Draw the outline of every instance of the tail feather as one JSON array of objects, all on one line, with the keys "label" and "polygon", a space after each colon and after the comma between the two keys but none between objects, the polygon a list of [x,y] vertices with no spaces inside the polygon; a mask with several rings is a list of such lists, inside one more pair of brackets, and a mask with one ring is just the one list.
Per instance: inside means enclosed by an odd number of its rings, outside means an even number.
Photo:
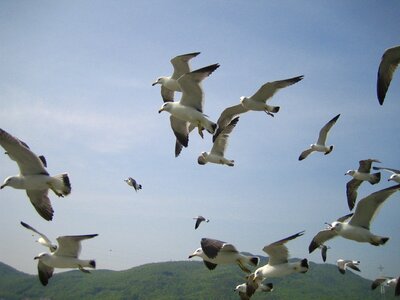
[{"label": "tail feather", "polygon": [[96,264],[95,260],[90,260],[89,263],[90,267],[94,268],[95,269],[96,268]]},{"label": "tail feather", "polygon": [[380,182],[381,177],[381,173],[379,172],[377,173],[372,174],[371,173],[372,177],[369,181],[371,184],[375,184]]},{"label": "tail feather", "polygon": [[67,173],[62,173],[64,174],[60,174],[53,177],[59,180],[59,184],[57,187],[58,190],[65,196],[71,193],[71,186],[69,178]]},{"label": "tail feather", "polygon": [[260,260],[258,256],[253,256],[249,258],[251,264],[255,266],[257,266],[259,264],[259,260]]}]

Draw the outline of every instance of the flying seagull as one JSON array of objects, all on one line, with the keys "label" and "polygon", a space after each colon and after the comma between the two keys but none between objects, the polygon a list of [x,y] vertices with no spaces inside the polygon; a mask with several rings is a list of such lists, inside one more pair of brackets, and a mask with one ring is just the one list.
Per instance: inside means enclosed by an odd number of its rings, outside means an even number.
[{"label": "flying seagull", "polygon": [[193,58],[200,54],[200,52],[194,52],[190,53],[176,56],[170,61],[173,66],[174,70],[172,76],[163,76],[158,78],[152,85],[161,84],[161,95],[164,102],[169,102],[174,100],[174,91],[182,92],[180,85],[178,83],[178,79],[183,75],[190,72],[191,70],[189,65],[189,61]]},{"label": "flying seagull", "polygon": [[54,252],[50,254],[48,253],[41,253],[33,259],[38,259],[38,272],[40,281],[45,287],[48,283],[48,280],[52,277],[54,268],[77,268],[85,273],[91,273],[87,270],[83,268],[87,267],[90,268],[95,268],[96,266],[95,260],[82,260],[78,258],[81,250],[81,241],[92,238],[99,234],[92,234],[88,235],[62,236],[57,238],[58,245],[58,249]]},{"label": "flying seagull", "polygon": [[350,268],[356,271],[360,272],[361,270],[357,267],[360,263],[360,261],[350,260],[348,260],[338,259],[337,262],[338,269],[341,274],[345,274],[345,270],[348,268]]},{"label": "flying seagull", "polygon": [[383,285],[384,286],[389,286],[395,288],[395,296],[399,296],[400,294],[400,277],[396,278],[392,277],[388,277],[384,276],[385,277],[379,277],[373,281],[373,282],[371,285],[371,289],[374,290],[379,286]]},{"label": "flying seagull", "polygon": [[359,166],[358,170],[348,170],[344,175],[349,175],[353,177],[346,185],[346,192],[348,204],[350,211],[354,208],[357,196],[357,191],[359,187],[363,181],[368,181],[371,185],[379,183],[381,176],[380,172],[372,174],[370,172],[371,166],[373,162],[381,163],[380,161],[375,159],[368,159],[359,161]]},{"label": "flying seagull", "polygon": [[203,112],[204,94],[201,86],[201,82],[219,67],[219,64],[215,64],[184,74],[177,80],[182,90],[182,96],[179,102],[165,102],[160,109],[159,112],[166,111],[171,114],[170,121],[172,129],[177,139],[182,146],[186,147],[188,146],[189,126],[198,127],[199,134],[203,137],[202,130],[205,128],[209,133],[213,134],[217,126],[215,123],[207,119],[207,117]]},{"label": "flying seagull", "polygon": [[311,253],[322,244],[331,239],[337,236],[341,236],[344,238],[355,241],[365,243],[369,243],[375,246],[384,245],[389,239],[389,237],[385,237],[374,235],[370,230],[371,223],[384,202],[393,194],[400,189],[400,185],[396,185],[391,187],[383,189],[373,193],[359,201],[356,207],[354,214],[349,214],[340,218],[331,224],[328,224],[328,228],[322,230],[315,235],[309,246],[309,253]]},{"label": "flying seagull", "polygon": [[280,107],[278,106],[272,106],[267,104],[267,101],[271,99],[277,91],[283,88],[287,87],[296,83],[303,79],[303,75],[287,79],[264,83],[251,97],[244,96],[240,97],[240,103],[236,105],[226,108],[221,114],[217,122],[218,126],[217,135],[230,123],[233,118],[240,114],[250,111],[263,111],[269,115],[272,116],[279,111]]},{"label": "flying seagull", "polygon": [[46,247],[48,247],[51,252],[55,252],[57,249],[57,245],[53,244],[49,238],[45,235],[29,225],[28,224],[21,221],[20,224],[24,227],[34,232],[40,236],[37,242]]},{"label": "flying seagull", "polygon": [[196,249],[194,253],[189,256],[189,259],[196,256],[202,258],[204,263],[209,270],[215,269],[217,265],[222,264],[237,264],[245,272],[250,273],[251,271],[244,265],[246,264],[250,265],[257,266],[259,262],[259,257],[255,256],[250,256],[242,254],[236,249],[234,245],[219,240],[208,238],[202,238],[201,243],[201,248]]},{"label": "flying seagull", "polygon": [[259,283],[266,278],[287,276],[293,273],[306,273],[309,267],[307,258],[305,258],[300,261],[292,262],[288,262],[289,254],[288,249],[285,244],[289,241],[301,236],[305,233],[302,231],[288,237],[265,246],[263,249],[264,252],[268,254],[269,258],[268,263],[263,266],[258,268],[254,273],[250,275],[254,282],[258,282]]},{"label": "flying seagull", "polygon": [[392,173],[393,174],[389,177],[388,181],[394,181],[398,183],[400,183],[400,170],[395,169],[391,168],[381,167],[375,167],[374,165],[373,169],[376,170],[385,170]]},{"label": "flying seagull", "polygon": [[196,230],[199,226],[202,221],[203,223],[203,221],[208,223],[211,220],[204,218],[205,217],[198,215],[200,216],[198,216],[194,218],[192,218],[196,220],[195,224],[195,228]]},{"label": "flying seagull", "polygon": [[329,154],[333,149],[333,145],[329,146],[326,146],[326,141],[329,131],[336,122],[340,116],[340,114],[336,115],[336,116],[323,126],[319,133],[318,139],[316,143],[310,145],[310,148],[303,151],[300,155],[298,159],[300,161],[304,159],[310,154],[315,151],[320,152],[324,152],[325,155]]},{"label": "flying seagull", "polygon": [[141,189],[142,189],[142,185],[136,182],[136,180],[131,177],[129,177],[123,181],[127,182],[126,183],[134,188],[136,192]]},{"label": "flying seagull", "polygon": [[384,100],[388,89],[395,71],[400,62],[400,45],[385,50],[380,63],[377,76],[377,95],[380,105],[383,105]]},{"label": "flying seagull", "polygon": [[44,157],[40,158],[30,150],[25,143],[21,142],[18,138],[14,137],[0,128],[0,144],[6,151],[9,157],[17,163],[20,171],[19,175],[7,177],[4,181],[3,185],[0,186],[0,189],[9,186],[18,189],[24,189],[37,212],[45,219],[49,221],[52,220],[54,212],[48,196],[48,190],[51,189],[57,196],[62,197],[71,193],[70,179],[66,173],[54,176],[50,176],[46,170]]},{"label": "flying seagull", "polygon": [[209,162],[211,163],[232,166],[234,166],[234,160],[230,160],[224,157],[226,148],[227,149],[229,136],[233,130],[239,120],[238,116],[231,121],[229,125],[225,127],[223,131],[217,136],[213,143],[213,146],[210,152],[202,152],[198,159],[198,164],[203,165]]},{"label": "flying seagull", "polygon": [[237,291],[239,295],[241,300],[246,300],[250,299],[252,295],[256,292],[269,292],[273,291],[273,284],[271,283],[254,285],[254,283],[248,281],[248,282],[237,285],[235,289],[234,288],[235,293]]}]

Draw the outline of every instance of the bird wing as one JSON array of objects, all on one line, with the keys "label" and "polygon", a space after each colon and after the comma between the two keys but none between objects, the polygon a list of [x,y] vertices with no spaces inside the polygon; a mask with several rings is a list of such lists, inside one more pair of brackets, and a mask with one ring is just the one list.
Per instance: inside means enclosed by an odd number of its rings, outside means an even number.
[{"label": "bird wing", "polygon": [[222,132],[218,135],[213,144],[213,146],[211,150],[211,153],[216,154],[220,156],[224,156],[224,153],[228,144],[228,140],[230,133],[231,133],[238,122],[239,121],[239,117],[237,117],[231,121],[228,126],[226,126]]},{"label": "bird wing", "polygon": [[92,238],[98,235],[99,234],[88,234],[90,235],[85,235],[65,236],[61,236],[57,238],[57,239],[59,246],[54,255],[61,256],[72,257],[76,258],[79,256],[81,249],[81,241],[83,240]]},{"label": "bird wing", "polygon": [[47,246],[51,249],[52,242],[50,240],[47,236],[42,233],[38,231],[34,228],[28,224],[24,222],[21,221],[20,224],[26,228],[36,233],[41,236],[41,238],[45,241],[46,245]]},{"label": "bird wing", "polygon": [[48,280],[52,277],[54,269],[54,268],[48,266],[39,260],[38,265],[38,271],[39,279],[43,286],[45,286],[48,284]]},{"label": "bird wing", "polygon": [[161,88],[161,94],[164,103],[167,102],[173,102],[174,98],[174,91],[169,89],[166,87],[162,85]]},{"label": "bird wing", "polygon": [[327,253],[328,247],[325,245],[321,245],[321,255],[324,262],[326,261],[327,257]]},{"label": "bird wing", "polygon": [[396,46],[388,49],[383,54],[379,67],[377,77],[377,96],[380,104],[382,105],[389,86],[391,82],[394,73],[396,69],[400,62],[400,46]]},{"label": "bird wing", "polygon": [[376,159],[368,159],[364,160],[360,160],[359,162],[359,166],[358,171],[361,172],[366,173],[370,173],[371,166],[373,162],[377,162],[380,163],[380,161]]},{"label": "bird wing", "polygon": [[355,213],[349,222],[349,224],[356,226],[365,227],[363,228],[369,229],[371,223],[378,212],[382,204],[393,194],[400,189],[400,184],[387,188],[383,189],[373,193],[359,201],[356,207]]},{"label": "bird wing", "polygon": [[48,174],[42,161],[39,157],[30,150],[28,146],[17,138],[16,138],[0,128],[0,144],[6,151],[10,158],[18,164],[20,171],[21,175],[43,174],[48,175]]},{"label": "bird wing", "polygon": [[300,161],[304,159],[313,152],[315,151],[310,148],[305,150],[300,154],[300,155],[298,159],[299,161],[300,159]]},{"label": "bird wing", "polygon": [[373,169],[376,170],[385,170],[391,172],[395,174],[400,174],[400,170],[391,168],[381,167],[375,167],[374,165]]},{"label": "bird wing", "polygon": [[346,266],[356,271],[361,272],[361,271],[354,262],[350,261],[346,263]]},{"label": "bird wing", "polygon": [[350,210],[350,211],[354,208],[357,196],[357,191],[362,182],[361,180],[356,179],[352,178],[346,185],[346,191],[348,206]]},{"label": "bird wing", "polygon": [[[170,117],[170,121],[171,127],[174,133],[177,140],[182,146],[186,147],[188,146],[189,136],[189,123],[180,119],[177,118],[171,115]],[[176,156],[177,151],[176,149],[175,154]]]},{"label": "bird wing", "polygon": [[287,248],[285,245],[285,243],[298,237],[303,235],[305,231],[303,231],[283,239],[275,242],[268,245],[263,248],[263,251],[269,255],[269,259],[268,264],[272,266],[273,265],[275,265],[288,262],[289,253]]},{"label": "bird wing", "polygon": [[321,145],[325,145],[326,141],[329,131],[336,122],[340,116],[340,114],[338,114],[322,127],[322,129],[320,130],[318,139],[317,144]]},{"label": "bird wing", "polygon": [[314,237],[309,246],[309,253],[311,253],[317,248],[321,245],[325,243],[327,241],[337,236],[337,233],[333,230],[329,229],[326,229],[319,231]]},{"label": "bird wing", "polygon": [[[180,140],[176,139],[175,148],[175,157],[178,157],[180,154],[182,150],[183,146],[179,141]],[[187,139],[188,139],[190,132],[192,132],[194,128],[196,128],[193,124],[189,123]],[[185,129],[181,123],[181,125],[177,124],[178,128],[180,126],[182,126],[181,130],[183,133]],[[177,123],[179,120],[180,119],[177,119]]]},{"label": "bird wing", "polygon": [[190,72],[189,60],[193,58],[200,54],[200,52],[192,52],[194,53],[190,53],[176,56],[170,61],[174,68],[174,71],[171,77],[171,78],[176,80],[180,78],[183,74]]},{"label": "bird wing", "polygon": [[268,99],[272,97],[279,89],[284,88],[298,82],[298,81],[302,80],[304,76],[298,76],[292,78],[281,80],[270,82],[268,82],[262,85],[255,94],[251,96],[252,99],[256,101],[263,102],[265,103]]},{"label": "bird wing", "polygon": [[375,279],[372,284],[371,287],[372,290],[376,289],[379,286],[388,280],[388,278],[386,277],[380,277],[376,279]]},{"label": "bird wing", "polygon": [[224,130],[226,126],[231,123],[232,119],[236,117],[238,115],[248,111],[243,105],[239,104],[232,106],[225,109],[224,110],[221,114],[217,122],[218,126],[218,128],[215,133],[213,137],[213,142],[214,142],[220,133]]},{"label": "bird wing", "polygon": [[54,211],[51,205],[50,198],[49,200],[48,194],[48,190],[26,190],[26,192],[32,204],[36,210],[39,214],[41,216],[46,220],[48,221],[52,220]]},{"label": "bird wing", "polygon": [[215,258],[222,247],[225,243],[225,242],[218,240],[207,238],[202,238],[201,243],[201,247],[204,253],[210,258]]},{"label": "bird wing", "polygon": [[198,217],[196,218],[195,229],[197,229],[198,228],[201,222],[205,220],[203,217]]},{"label": "bird wing", "polygon": [[203,111],[203,105],[204,99],[203,94],[203,90],[201,86],[201,81],[210,75],[214,71],[219,67],[219,64],[215,64],[187,73],[183,75],[178,79],[178,83],[180,86],[182,91],[182,95],[180,103],[187,106],[192,107],[201,112]]}]

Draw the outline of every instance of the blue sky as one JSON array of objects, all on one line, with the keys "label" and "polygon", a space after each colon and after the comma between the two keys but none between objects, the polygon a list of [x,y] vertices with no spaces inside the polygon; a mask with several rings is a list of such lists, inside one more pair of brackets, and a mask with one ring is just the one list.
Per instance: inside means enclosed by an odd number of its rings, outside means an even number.
[{"label": "blue sky", "polygon": [[[8,188],[1,190],[0,260],[24,272],[36,273],[35,255],[44,250],[18,222],[24,221],[55,239],[59,235],[99,233],[98,237],[83,244],[82,258],[96,258],[98,268],[120,270],[146,263],[173,260],[184,260],[199,246],[201,237],[217,238],[235,244],[239,250],[260,254],[264,245],[305,229],[304,236],[288,244],[291,255],[322,263],[319,252],[308,255],[308,246],[313,236],[329,222],[348,213],[345,186],[350,177],[343,175],[347,170],[357,168],[359,159],[378,158],[385,167],[400,168],[399,147],[400,82],[396,74],[382,107],[376,97],[376,73],[383,51],[399,43],[399,1],[200,1],[2,1],[0,5],[0,127],[26,142],[34,152],[46,156],[50,174],[68,172],[72,183],[72,195],[61,199],[51,195],[55,216],[53,222],[46,222],[35,212],[24,192]],[[202,53],[191,61],[193,70],[216,62],[222,65],[203,84],[205,92],[205,112],[215,122],[224,108],[239,103],[239,96],[250,96],[265,82],[305,75],[302,81],[277,93],[270,104],[282,106],[275,118],[256,112],[244,113],[232,134],[226,156],[236,161],[235,167],[196,164],[199,153],[211,149],[211,136],[206,134],[204,141],[194,132],[179,158],[174,157],[174,138],[167,113],[157,114],[162,103],[159,88],[150,85],[157,77],[172,73],[170,58],[193,51]],[[400,268],[400,245],[399,228],[400,194],[395,194],[383,207],[372,226],[372,232],[392,238],[384,247],[377,247],[336,238],[329,243],[328,264],[339,258],[361,260],[362,277],[373,278],[379,274],[378,266],[382,264],[386,275],[397,276]],[[341,116],[329,135],[329,142],[336,146],[328,157],[317,153],[300,162],[296,160],[303,149],[315,141],[321,127],[339,112]],[[388,186],[388,173],[383,172],[381,182],[373,187],[366,183],[359,188],[359,199]],[[0,180],[18,172],[16,164],[4,155],[0,160]],[[195,231],[192,218],[200,213],[212,220]],[[123,181],[130,175],[144,186],[138,194]]]}]

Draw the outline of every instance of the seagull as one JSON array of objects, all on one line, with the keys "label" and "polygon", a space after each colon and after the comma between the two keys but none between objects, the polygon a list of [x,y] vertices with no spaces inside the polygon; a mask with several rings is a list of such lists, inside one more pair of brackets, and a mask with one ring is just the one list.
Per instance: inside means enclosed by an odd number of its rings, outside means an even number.
[{"label": "seagull", "polygon": [[336,116],[323,126],[319,133],[319,136],[317,142],[313,144],[311,144],[309,149],[303,151],[300,155],[298,159],[300,161],[304,159],[310,154],[315,151],[322,152],[326,155],[333,151],[333,145],[329,146],[326,146],[326,141],[329,131],[336,122],[340,116],[340,114],[336,115]]},{"label": "seagull", "polygon": [[385,170],[390,172],[393,174],[389,177],[388,181],[394,181],[398,183],[400,183],[400,170],[395,169],[391,168],[381,167],[375,167],[374,165],[373,169],[376,170]]},{"label": "seagull", "polygon": [[327,256],[327,250],[331,248],[330,247],[323,244],[322,243],[319,247],[321,250],[321,255],[324,262],[326,262]]},{"label": "seagull", "polygon": [[323,243],[337,236],[341,236],[344,238],[355,241],[365,243],[369,243],[375,246],[384,245],[389,239],[389,237],[385,237],[374,235],[370,230],[370,225],[376,215],[384,202],[393,194],[400,189],[400,185],[396,185],[391,187],[383,189],[373,193],[359,201],[356,207],[355,212],[342,217],[330,224],[327,223],[328,228],[322,230],[315,235],[309,246],[309,253],[311,253]]},{"label": "seagull", "polygon": [[178,83],[178,79],[183,75],[190,72],[191,70],[189,65],[189,61],[193,58],[200,54],[200,52],[194,52],[190,53],[176,56],[170,61],[174,68],[174,73],[170,76],[163,76],[158,78],[152,85],[153,86],[157,84],[161,84],[161,95],[164,102],[169,102],[174,100],[174,91],[182,92],[180,85]]},{"label": "seagull", "polygon": [[0,144],[6,151],[9,157],[17,163],[20,171],[19,175],[7,177],[4,182],[0,187],[2,189],[7,186],[17,189],[24,189],[36,210],[44,219],[49,221],[52,220],[54,212],[48,196],[48,190],[51,189],[57,196],[62,197],[71,193],[71,187],[69,177],[66,173],[54,176],[50,176],[45,167],[45,159],[39,157],[30,150],[25,143],[21,142],[18,138],[14,137],[2,129],[0,129]]},{"label": "seagull", "polygon": [[359,166],[358,170],[348,170],[344,175],[349,175],[353,177],[346,185],[346,191],[348,204],[350,211],[354,208],[357,196],[357,191],[359,187],[363,181],[367,181],[373,185],[379,183],[381,176],[380,172],[372,174],[370,172],[371,166],[373,162],[381,163],[380,161],[375,159],[369,159],[365,160],[359,160]]},{"label": "seagull", "polygon": [[292,262],[288,262],[289,253],[288,249],[285,244],[289,241],[303,235],[305,231],[302,231],[283,239],[270,244],[264,247],[263,251],[269,255],[269,260],[267,264],[259,268],[252,274],[249,276],[256,282],[260,282],[266,278],[276,277],[280,277],[292,274],[293,273],[306,273],[309,267],[308,262],[306,258],[300,261]]},{"label": "seagull", "polygon": [[304,78],[303,74],[302,76],[299,76],[287,79],[270,82],[265,83],[259,88],[257,92],[250,97],[244,96],[240,97],[240,103],[236,105],[226,108],[221,114],[217,122],[218,126],[217,135],[229,124],[234,117],[240,114],[250,111],[263,111],[269,115],[273,117],[275,112],[276,113],[279,111],[280,107],[276,106],[271,106],[265,103],[273,97],[276,92],[281,89],[289,86],[294,84],[298,82]]},{"label": "seagull", "polygon": [[400,45],[385,50],[380,63],[377,76],[377,95],[380,105],[383,105],[384,100],[393,76],[393,74],[400,63]]},{"label": "seagull", "polygon": [[257,285],[252,284],[254,283],[246,282],[248,283],[243,283],[239,285],[238,284],[234,290],[235,292],[237,291],[239,295],[241,300],[246,300],[250,299],[253,294],[258,291],[263,292],[269,292],[273,291],[273,284],[271,283],[263,284],[261,283]]},{"label": "seagull", "polygon": [[389,286],[395,288],[395,296],[399,296],[400,294],[400,277],[396,278],[392,277],[387,277],[383,276],[385,277],[380,277],[374,280],[371,286],[371,289],[374,290],[379,286],[381,285],[385,286]]},{"label": "seagull", "polygon": [[141,189],[142,189],[142,185],[137,183],[136,180],[131,177],[129,177],[123,181],[127,182],[126,183],[134,188],[136,192]]},{"label": "seagull", "polygon": [[192,218],[196,220],[195,227],[196,230],[199,227],[200,223],[204,221],[208,223],[211,220],[204,218],[205,217],[198,215],[200,216],[198,216],[194,218]]},{"label": "seagull", "polygon": [[170,119],[172,129],[177,139],[182,146],[187,147],[188,145],[189,126],[198,127],[198,131],[201,137],[203,137],[202,130],[205,128],[209,133],[213,134],[217,126],[215,123],[207,119],[207,116],[203,114],[203,109],[204,95],[201,85],[201,81],[207,77],[219,67],[219,64],[215,64],[184,74],[177,80],[182,90],[182,96],[179,102],[165,102],[160,109],[159,112],[166,111],[171,114]]},{"label": "seagull", "polygon": [[49,238],[45,235],[42,233],[41,233],[26,223],[25,223],[21,221],[20,224],[26,228],[36,233],[40,236],[37,242],[46,247],[48,247],[51,252],[55,252],[57,249],[57,245],[53,244]]},{"label": "seagull", "polygon": [[239,120],[238,116],[231,121],[229,125],[225,127],[223,131],[217,136],[213,143],[213,146],[210,152],[202,152],[198,159],[198,164],[204,165],[208,162],[212,163],[225,165],[230,166],[234,166],[234,160],[229,160],[224,157],[225,151],[228,144],[228,139],[230,134],[233,130]]},{"label": "seagull", "polygon": [[242,254],[236,249],[234,245],[219,240],[208,238],[202,238],[201,243],[201,248],[196,249],[194,253],[189,256],[189,259],[196,256],[202,258],[204,263],[209,270],[213,270],[220,264],[237,264],[244,272],[248,273],[252,272],[244,265],[246,264],[250,265],[257,266],[259,262],[259,257],[255,256],[250,256]]},{"label": "seagull", "polygon": [[96,266],[95,260],[82,260],[78,258],[81,250],[81,241],[83,240],[93,238],[99,234],[91,234],[89,235],[61,236],[57,238],[58,244],[58,249],[54,252],[50,254],[45,252],[40,254],[33,259],[38,260],[38,273],[40,281],[45,287],[48,283],[48,280],[52,277],[54,268],[77,268],[81,271],[85,273],[91,273],[83,267],[93,268],[97,267]]},{"label": "seagull", "polygon": [[360,261],[350,260],[348,260],[338,259],[337,262],[338,269],[341,274],[345,274],[345,270],[348,268],[350,268],[354,270],[360,272],[361,270],[356,266],[360,264]]}]

